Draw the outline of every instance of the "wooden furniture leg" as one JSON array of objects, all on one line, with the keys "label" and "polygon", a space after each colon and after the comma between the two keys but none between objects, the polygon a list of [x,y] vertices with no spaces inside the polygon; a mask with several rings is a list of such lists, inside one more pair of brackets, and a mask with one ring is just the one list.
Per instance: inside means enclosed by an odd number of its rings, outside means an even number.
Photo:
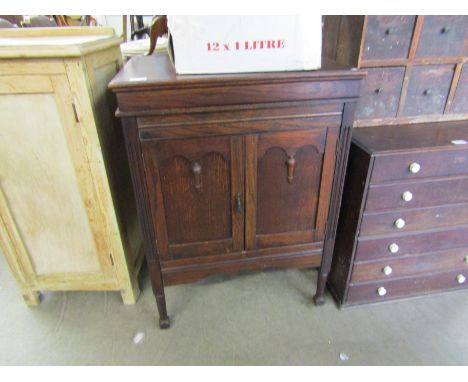
[{"label": "wooden furniture leg", "polygon": [[144,241],[144,248],[154,296],[155,296],[159,314],[159,325],[162,330],[170,327],[170,320],[167,314],[163,279],[157,249],[155,244],[156,240],[152,229],[153,225],[150,208],[146,203],[148,199],[145,180],[144,167],[142,160],[141,150],[138,135],[138,128],[135,119],[131,118],[122,118],[122,124],[125,137],[127,153],[131,170],[131,176],[137,202],[137,208],[139,217],[143,231]]},{"label": "wooden furniture leg", "polygon": [[150,48],[146,55],[151,55],[154,51],[156,47],[158,37],[161,37],[168,34],[167,20],[167,16],[163,15],[158,15],[153,18],[150,29]]},{"label": "wooden furniture leg", "polygon": [[167,314],[166,306],[166,302],[163,283],[161,270],[159,263],[160,262],[148,261],[148,267],[152,284],[153,293],[155,297],[159,314],[159,325],[161,329],[165,329],[170,327],[170,320]]}]

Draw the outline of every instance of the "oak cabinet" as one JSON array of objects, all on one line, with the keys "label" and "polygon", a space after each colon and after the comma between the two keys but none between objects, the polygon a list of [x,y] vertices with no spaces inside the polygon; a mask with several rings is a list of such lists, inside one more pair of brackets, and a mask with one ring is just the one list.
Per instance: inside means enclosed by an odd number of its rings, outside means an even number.
[{"label": "oak cabinet", "polygon": [[119,107],[117,113],[122,119],[133,182],[137,197],[141,222],[144,228],[146,256],[160,317],[160,328],[170,326],[165,303],[164,285],[189,282],[220,272],[231,273],[275,267],[321,267],[315,300],[317,304],[322,303],[334,241],[334,235],[355,104],[364,73],[337,67],[332,63],[325,63],[325,68],[318,71],[217,75],[177,76],[167,55],[158,55],[132,58],[111,82],[110,87],[116,94]]},{"label": "oak cabinet", "polygon": [[111,290],[120,292],[125,303],[134,303],[139,293],[137,275],[142,256],[142,241],[122,137],[114,127],[110,101],[107,95],[107,83],[121,66],[119,40],[110,28],[31,28],[0,31],[0,116],[2,123],[0,131],[0,247],[28,305],[39,304],[38,292],[54,290]]}]

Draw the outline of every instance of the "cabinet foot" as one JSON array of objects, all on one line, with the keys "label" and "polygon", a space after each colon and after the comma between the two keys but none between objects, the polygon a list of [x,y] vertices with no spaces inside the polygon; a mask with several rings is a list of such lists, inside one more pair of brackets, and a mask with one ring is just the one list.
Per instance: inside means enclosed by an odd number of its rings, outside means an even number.
[{"label": "cabinet foot", "polygon": [[136,303],[140,294],[140,290],[137,277],[135,277],[132,281],[131,287],[128,288],[121,291],[121,296],[124,304],[127,305],[132,305]]},{"label": "cabinet foot", "polygon": [[320,295],[315,295],[313,299],[314,303],[316,306],[320,306],[325,304],[325,297],[323,295],[319,296]]},{"label": "cabinet foot", "polygon": [[27,290],[29,291],[23,291],[22,296],[24,300],[24,301],[28,307],[34,307],[39,305],[40,303],[41,298],[40,297],[40,293],[35,291]]},{"label": "cabinet foot", "polygon": [[314,301],[315,305],[319,306],[324,304],[325,302],[325,292],[328,273],[319,273],[319,274],[316,293],[314,297]]},{"label": "cabinet foot", "polygon": [[159,325],[160,329],[168,329],[170,326],[170,321],[169,317],[165,317],[167,318],[159,318]]}]

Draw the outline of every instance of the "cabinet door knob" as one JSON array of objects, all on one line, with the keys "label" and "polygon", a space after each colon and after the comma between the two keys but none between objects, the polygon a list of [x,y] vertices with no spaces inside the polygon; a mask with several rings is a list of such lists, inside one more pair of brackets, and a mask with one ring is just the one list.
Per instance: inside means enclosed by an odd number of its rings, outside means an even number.
[{"label": "cabinet door knob", "polygon": [[425,91],[424,89],[423,95],[431,95],[432,91],[430,89],[426,89]]},{"label": "cabinet door knob", "polygon": [[398,220],[395,220],[394,224],[396,228],[401,229],[404,227],[405,227],[406,223],[404,219],[400,218],[396,219]]},{"label": "cabinet door knob", "polygon": [[391,274],[393,270],[391,267],[392,266],[386,265],[382,270],[385,275],[387,276]]},{"label": "cabinet door knob", "polygon": [[201,187],[201,176],[202,168],[200,163],[198,162],[194,162],[192,165],[192,171],[194,178],[194,186],[198,191]]},{"label": "cabinet door knob", "polygon": [[465,283],[466,279],[464,275],[460,274],[456,276],[456,281],[459,283],[457,284],[461,284]]},{"label": "cabinet door knob", "polygon": [[468,263],[468,255],[464,257],[464,262],[467,263]]},{"label": "cabinet door knob", "polygon": [[408,168],[411,173],[415,174],[419,172],[421,168],[421,165],[418,163],[416,162],[414,162],[410,164]]},{"label": "cabinet door knob", "polygon": [[294,157],[290,155],[289,154],[286,161],[287,169],[287,179],[288,183],[291,183],[293,181],[294,177],[294,171],[296,162],[295,161]]},{"label": "cabinet door knob", "polygon": [[380,87],[376,89],[375,88],[375,93],[379,94],[380,93],[384,90]]},{"label": "cabinet door knob", "polygon": [[377,289],[377,294],[380,296],[385,296],[387,294],[387,290],[382,286]]},{"label": "cabinet door knob", "polygon": [[404,191],[402,195],[402,199],[407,202],[411,201],[413,197],[413,194],[409,191]]},{"label": "cabinet door knob", "polygon": [[449,32],[449,28],[448,27],[445,27],[441,28],[440,32],[441,34],[445,34]]},{"label": "cabinet door knob", "polygon": [[399,246],[395,243],[391,243],[388,247],[389,251],[392,253],[397,253],[399,250]]}]

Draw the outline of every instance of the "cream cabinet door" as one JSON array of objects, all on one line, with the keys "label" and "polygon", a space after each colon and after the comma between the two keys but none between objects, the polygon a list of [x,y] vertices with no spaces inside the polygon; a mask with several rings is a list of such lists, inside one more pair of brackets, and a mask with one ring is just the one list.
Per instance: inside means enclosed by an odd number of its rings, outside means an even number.
[{"label": "cream cabinet door", "polygon": [[56,285],[56,289],[66,289],[67,282],[76,284],[81,278],[84,286],[94,282],[104,282],[106,277],[112,278],[112,260],[109,256],[109,247],[104,230],[103,218],[91,172],[86,137],[82,134],[73,98],[66,75],[48,75],[0,76],[0,113],[2,117],[0,131],[0,239],[11,268],[20,267],[29,283],[45,285]]}]

